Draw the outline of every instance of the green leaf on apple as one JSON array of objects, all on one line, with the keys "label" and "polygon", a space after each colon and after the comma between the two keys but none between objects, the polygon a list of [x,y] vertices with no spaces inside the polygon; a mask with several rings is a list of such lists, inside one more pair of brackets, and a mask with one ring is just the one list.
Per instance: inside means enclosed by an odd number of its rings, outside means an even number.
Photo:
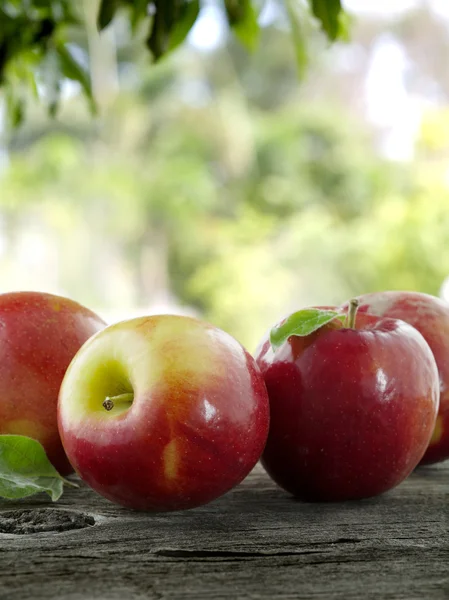
[{"label": "green leaf on apple", "polygon": [[8,499],[18,499],[33,495],[44,491],[51,496],[52,501],[58,500],[63,492],[63,485],[66,484],[73,487],[78,487],[73,483],[68,481],[60,475],[47,458],[44,448],[38,441],[28,437],[19,435],[0,435],[0,497]]},{"label": "green leaf on apple", "polygon": [[346,315],[336,311],[311,308],[309,309],[304,309],[294,313],[288,317],[279,324],[272,328],[270,332],[270,343],[274,351],[284,344],[290,336],[297,336],[304,337],[314,332],[335,319],[339,319],[343,323],[346,319]]}]

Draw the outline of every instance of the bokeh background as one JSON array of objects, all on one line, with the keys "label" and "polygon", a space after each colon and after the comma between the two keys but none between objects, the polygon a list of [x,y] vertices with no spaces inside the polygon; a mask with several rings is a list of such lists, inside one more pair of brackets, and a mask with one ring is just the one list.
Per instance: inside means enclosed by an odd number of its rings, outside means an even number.
[{"label": "bokeh background", "polygon": [[0,291],[32,289],[68,295],[113,321],[141,314],[172,312],[198,315],[229,331],[251,350],[268,327],[287,312],[307,305],[340,303],[355,294],[384,289],[417,290],[449,298],[449,68],[449,1],[349,0],[344,4],[352,16],[351,42],[330,46],[313,26],[308,33],[310,58],[307,73],[300,78],[287,24],[275,1],[269,0],[261,16],[263,31],[260,45],[249,55],[228,32],[217,4],[206,3],[186,45],[158,65],[151,65],[146,51],[119,20],[100,37],[92,24],[85,39],[76,40],[91,53],[93,86],[101,111],[93,118],[78,86],[66,82],[58,116],[52,120],[38,103],[30,107],[25,123],[17,130],[2,129],[0,148]]}]

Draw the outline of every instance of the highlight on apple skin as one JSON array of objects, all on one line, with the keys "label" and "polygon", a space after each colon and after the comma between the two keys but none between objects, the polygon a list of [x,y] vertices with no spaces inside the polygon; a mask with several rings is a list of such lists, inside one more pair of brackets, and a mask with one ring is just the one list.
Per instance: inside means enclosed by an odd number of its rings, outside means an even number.
[{"label": "highlight on apple skin", "polygon": [[252,357],[234,338],[216,327],[193,318],[169,315],[160,315],[133,319],[109,326],[86,343],[73,360],[62,383],[59,400],[59,427],[65,451],[79,476],[92,488],[109,500],[133,509],[163,511],[193,508],[216,499],[242,481],[259,459],[267,438],[269,422],[268,397],[263,379]]},{"label": "highlight on apple skin", "polygon": [[419,463],[427,447],[435,424],[439,399],[438,371],[430,348],[420,333],[413,327],[402,321],[360,314],[353,326],[344,325],[337,317],[307,336],[290,335],[278,348],[273,348],[268,337],[263,339],[256,353],[256,360],[264,377],[269,396],[271,416],[269,436],[262,458],[263,467],[277,484],[300,499],[311,501],[339,501],[365,498],[385,492],[402,482]]},{"label": "highlight on apple skin", "polygon": [[23,291],[0,294],[0,434],[14,434],[27,436],[36,439],[43,445],[49,459],[62,476],[73,471],[63,449],[59,435],[57,421],[57,406],[59,389],[66,370],[75,354],[88,338],[106,326],[105,322],[89,309],[74,301],[64,297],[40,292]]},{"label": "highlight on apple skin", "polygon": [[439,411],[434,431],[428,447],[420,464],[429,464],[443,461],[449,458],[449,305],[441,299],[424,293],[405,291],[387,291],[367,294],[358,297],[360,305],[358,310],[362,313],[366,312],[382,317],[401,319],[413,326],[421,333],[429,345],[435,358],[439,373],[440,383],[440,400]]}]

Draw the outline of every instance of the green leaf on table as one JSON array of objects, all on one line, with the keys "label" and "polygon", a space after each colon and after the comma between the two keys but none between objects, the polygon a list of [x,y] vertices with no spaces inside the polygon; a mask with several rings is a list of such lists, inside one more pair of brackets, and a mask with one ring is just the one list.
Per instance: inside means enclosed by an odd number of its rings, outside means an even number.
[{"label": "green leaf on table", "polygon": [[63,478],[56,470],[47,458],[44,448],[39,442],[29,437],[18,435],[0,435],[0,497],[8,499],[21,499],[42,492],[48,493],[53,501],[58,500],[62,494],[64,483],[71,486],[77,486]]},{"label": "green leaf on table", "polygon": [[335,311],[311,308],[298,311],[294,313],[284,320],[278,325],[272,328],[270,332],[270,342],[274,351],[287,341],[289,337],[294,336],[304,337],[314,332],[335,319],[339,319],[342,323],[346,319],[346,315]]},{"label": "green leaf on table", "polygon": [[330,40],[336,40],[341,32],[340,17],[343,11],[341,4],[341,0],[311,0],[312,11],[315,16],[321,23],[321,25]]},{"label": "green leaf on table", "polygon": [[260,28],[258,22],[258,15],[253,3],[251,0],[225,0],[225,6],[229,24],[240,41],[247,49],[254,50],[259,39]]}]

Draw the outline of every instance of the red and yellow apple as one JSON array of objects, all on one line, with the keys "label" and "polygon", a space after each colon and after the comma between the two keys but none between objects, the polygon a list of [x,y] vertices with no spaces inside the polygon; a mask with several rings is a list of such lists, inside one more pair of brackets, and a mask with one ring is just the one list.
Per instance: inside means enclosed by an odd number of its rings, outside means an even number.
[{"label": "red and yellow apple", "polygon": [[266,441],[269,421],[268,397],[263,379],[253,359],[239,343],[222,330],[193,318],[167,315],[133,319],[109,326],[86,343],[77,354],[68,369],[61,388],[59,400],[59,428],[65,450],[77,473],[89,486],[108,499],[129,508],[160,511],[193,508],[217,498],[240,482],[257,463]]},{"label": "red and yellow apple", "polygon": [[0,294],[0,434],[18,434],[36,439],[43,445],[49,459],[60,473],[64,475],[73,471],[64,452],[59,436],[57,422],[57,404],[59,389],[66,370],[75,354],[86,340],[105,326],[104,322],[94,313],[80,304],[64,297],[38,292],[12,292]]},{"label": "red and yellow apple", "polygon": [[401,319],[413,326],[421,333],[429,345],[434,355],[439,372],[440,384],[440,407],[434,431],[427,450],[420,464],[427,464],[445,460],[449,457],[449,305],[436,297],[423,293],[403,291],[386,291],[368,294],[358,297],[360,304],[359,312],[363,313],[367,312],[382,317]]},{"label": "red and yellow apple", "polygon": [[[439,386],[437,366],[428,344],[416,329],[402,321],[361,314],[342,323],[344,316],[335,314],[310,333],[297,333],[322,311],[309,309],[292,315],[273,328],[270,335],[261,342],[256,354],[256,360],[264,377],[269,396],[271,419],[268,440],[262,456],[262,464],[276,483],[299,498],[311,501],[338,501],[369,497],[387,491],[404,480],[420,461],[427,447],[435,424],[439,399]],[[282,330],[281,345],[275,345],[273,339]]]}]

